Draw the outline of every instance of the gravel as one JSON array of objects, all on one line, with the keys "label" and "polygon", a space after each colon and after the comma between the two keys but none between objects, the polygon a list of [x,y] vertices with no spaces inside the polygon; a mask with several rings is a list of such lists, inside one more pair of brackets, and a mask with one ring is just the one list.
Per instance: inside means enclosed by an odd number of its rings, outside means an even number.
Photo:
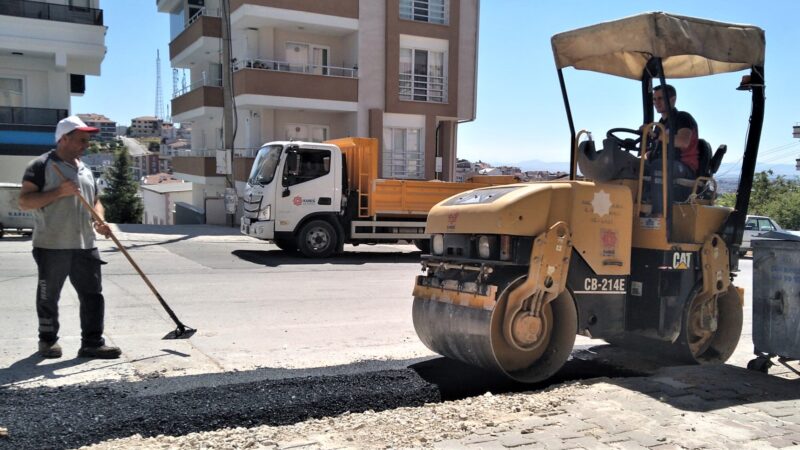
[{"label": "gravel", "polygon": [[[505,422],[557,409],[585,385],[578,382],[570,382],[538,392],[493,395],[489,393],[459,400],[442,401],[441,382],[423,370],[407,368],[354,373],[257,380],[232,378],[221,384],[197,387],[192,381],[173,378],[67,386],[0,389],[0,449],[56,448],[131,449],[149,448],[186,449],[363,447],[427,447],[444,440],[455,439],[487,429],[502,429]],[[456,377],[455,384],[463,384]]]},{"label": "gravel", "polygon": [[[277,426],[293,424],[313,418],[333,417],[349,413],[418,406],[440,400],[438,389],[422,380],[413,370],[390,370],[370,373],[258,381],[192,389],[176,392],[160,392],[150,396],[146,384],[112,384],[0,390],[0,425],[8,430],[8,437],[0,438],[0,449],[55,448],[73,448],[136,435],[144,437],[163,436],[179,436],[193,448],[197,446],[198,434],[220,429],[249,428],[262,425]],[[231,448],[230,444],[219,444],[220,448]],[[103,448],[120,448],[116,444]],[[141,443],[131,447],[142,447]]]},{"label": "gravel", "polygon": [[415,407],[399,407],[378,412],[370,409],[360,413],[345,412],[340,415],[313,419],[290,425],[227,428],[206,432],[197,432],[182,436],[164,436],[144,437],[138,434],[127,438],[111,440],[84,448],[95,450],[158,448],[170,449],[293,448],[428,448],[439,442],[462,438],[471,434],[501,433],[507,429],[504,424],[535,415],[541,416],[551,412],[555,414],[563,404],[570,402],[577,391],[586,387],[579,382],[574,382],[539,392],[494,395],[488,392],[482,396]]}]

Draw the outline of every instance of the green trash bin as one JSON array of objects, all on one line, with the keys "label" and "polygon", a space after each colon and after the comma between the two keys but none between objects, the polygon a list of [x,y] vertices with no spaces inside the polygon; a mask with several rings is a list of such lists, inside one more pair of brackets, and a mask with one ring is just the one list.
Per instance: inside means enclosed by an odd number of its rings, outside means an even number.
[{"label": "green trash bin", "polygon": [[776,356],[785,359],[800,359],[800,236],[783,232],[771,232],[758,236],[764,238],[752,241],[753,253],[753,295],[752,334],[756,358],[748,363],[748,368],[766,373],[772,364],[771,359]]}]

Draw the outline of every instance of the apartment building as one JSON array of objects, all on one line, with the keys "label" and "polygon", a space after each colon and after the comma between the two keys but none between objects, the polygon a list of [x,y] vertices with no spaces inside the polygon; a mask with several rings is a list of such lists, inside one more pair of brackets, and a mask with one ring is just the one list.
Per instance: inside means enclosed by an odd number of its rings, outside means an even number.
[{"label": "apartment building", "polygon": [[103,12],[99,7],[99,0],[1,0],[0,5],[0,182],[20,182],[25,167],[30,160],[54,147],[55,124],[71,113],[71,95],[82,95],[85,90],[85,76],[100,75],[100,67],[106,52]]},{"label": "apartment building", "polygon": [[161,130],[163,121],[157,117],[149,116],[142,116],[131,119],[131,125],[128,130],[130,137],[161,137],[162,130]]},{"label": "apartment building", "polygon": [[98,133],[92,135],[92,140],[100,142],[112,142],[117,136],[117,124],[104,115],[91,113],[92,114],[78,114],[79,117],[89,126],[95,127],[99,129]]},{"label": "apartment building", "polygon": [[231,40],[230,55],[231,103],[236,110],[233,175],[240,194],[255,150],[267,141],[291,139],[318,141],[347,136],[367,136],[379,139],[381,147],[381,177],[454,180],[458,123],[475,118],[476,74],[479,0],[226,0],[157,0],[158,10],[171,15],[170,65],[190,71],[190,82],[173,95],[171,107],[173,121],[192,125],[191,156],[173,158],[174,172],[195,185],[194,205],[202,206],[205,197],[219,197],[226,186],[225,178],[219,174],[214,155],[223,148],[223,87],[222,34],[225,21],[229,17]]}]

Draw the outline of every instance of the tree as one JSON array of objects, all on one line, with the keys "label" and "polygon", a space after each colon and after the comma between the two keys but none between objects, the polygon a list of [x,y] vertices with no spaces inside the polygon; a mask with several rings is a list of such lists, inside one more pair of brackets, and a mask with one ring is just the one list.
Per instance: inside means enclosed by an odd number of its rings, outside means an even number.
[{"label": "tree", "polygon": [[105,217],[108,222],[115,223],[141,223],[143,212],[143,205],[141,200],[137,195],[139,187],[137,182],[133,178],[131,174],[130,159],[126,147],[124,147],[115,153],[114,164],[107,170],[108,187],[101,196],[100,199],[105,209]]},{"label": "tree", "polygon": [[[800,229],[800,181],[782,176],[772,177],[774,173],[770,170],[756,173],[754,177],[748,210],[748,214],[769,216],[775,220],[784,228],[794,230]],[[735,194],[724,194],[716,201],[719,205],[731,207],[735,206]]]}]

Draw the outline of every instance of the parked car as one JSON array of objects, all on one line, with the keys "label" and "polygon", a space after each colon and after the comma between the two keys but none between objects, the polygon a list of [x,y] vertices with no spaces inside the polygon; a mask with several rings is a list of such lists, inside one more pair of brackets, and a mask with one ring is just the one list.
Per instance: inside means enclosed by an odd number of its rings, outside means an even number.
[{"label": "parked car", "polygon": [[784,231],[779,224],[769,217],[765,216],[748,215],[745,224],[745,229],[741,245],[739,249],[739,255],[743,256],[752,249],[751,242],[752,240],[761,239],[768,239],[759,236],[762,235],[760,234],[772,231]]}]

